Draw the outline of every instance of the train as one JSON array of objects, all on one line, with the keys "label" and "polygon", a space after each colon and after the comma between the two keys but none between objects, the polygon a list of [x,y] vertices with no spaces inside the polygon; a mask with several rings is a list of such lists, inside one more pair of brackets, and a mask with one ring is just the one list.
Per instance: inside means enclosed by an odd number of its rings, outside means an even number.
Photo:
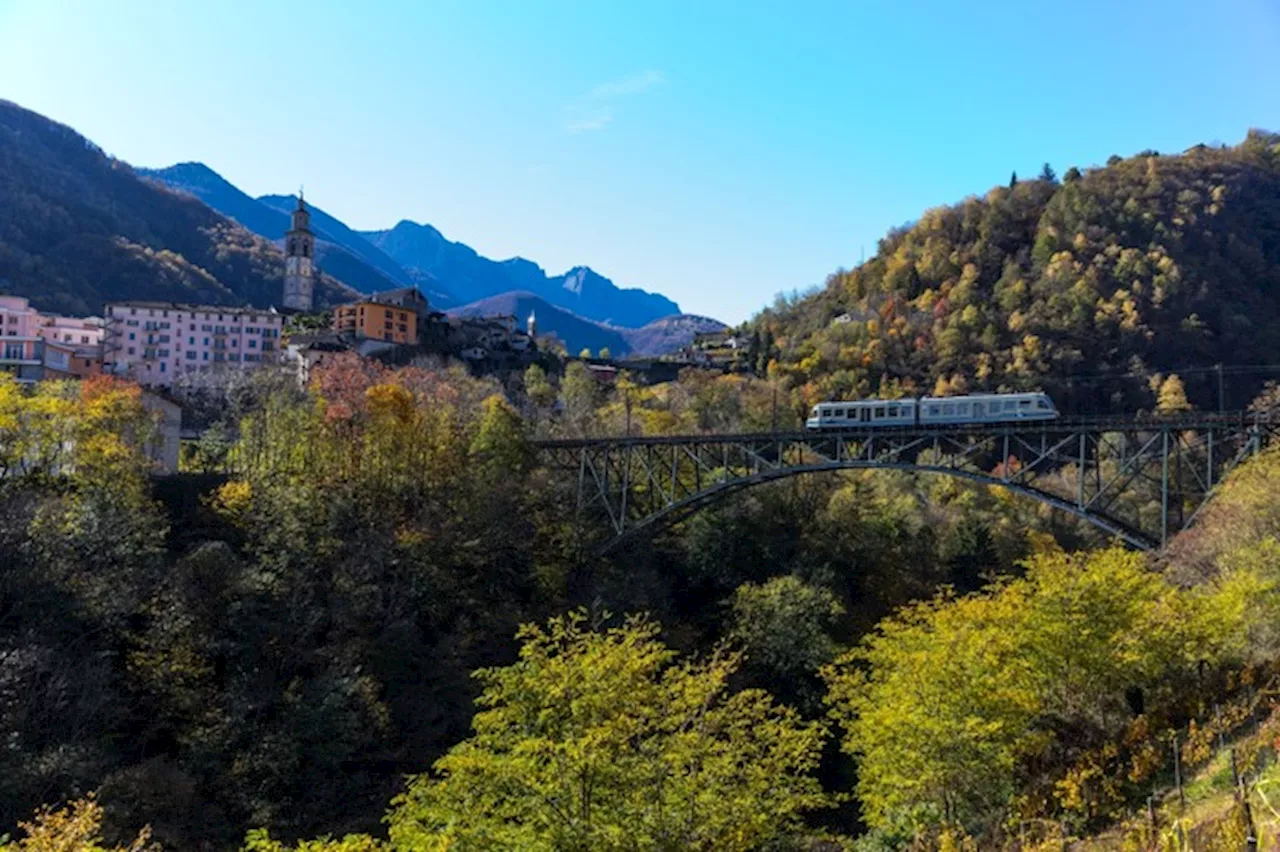
[{"label": "train", "polygon": [[925,397],[888,400],[832,401],[816,404],[805,424],[808,430],[853,429],[975,424],[1052,420],[1061,416],[1052,400],[1045,393],[980,394],[949,397]]}]

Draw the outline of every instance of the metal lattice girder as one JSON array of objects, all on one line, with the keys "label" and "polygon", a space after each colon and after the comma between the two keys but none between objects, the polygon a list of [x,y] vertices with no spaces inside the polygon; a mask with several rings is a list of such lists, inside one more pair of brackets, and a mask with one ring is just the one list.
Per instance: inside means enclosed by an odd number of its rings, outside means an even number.
[{"label": "metal lattice girder", "polygon": [[722,497],[753,485],[803,473],[857,469],[879,469],[946,474],[1012,490],[1082,518],[1137,548],[1154,549],[1194,520],[1226,473],[1272,440],[1279,426],[1266,417],[1191,414],[1177,417],[1118,418],[935,427],[904,427],[791,433],[590,438],[536,442],[545,465],[577,475],[577,508],[583,512],[599,511],[617,537],[660,523],[672,522]]}]

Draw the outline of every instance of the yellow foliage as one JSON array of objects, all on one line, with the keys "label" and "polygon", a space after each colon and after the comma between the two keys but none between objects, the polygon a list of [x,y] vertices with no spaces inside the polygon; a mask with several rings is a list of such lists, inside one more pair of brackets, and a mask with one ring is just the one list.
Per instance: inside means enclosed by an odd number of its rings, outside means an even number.
[{"label": "yellow foliage", "polygon": [[44,808],[29,822],[19,823],[24,836],[21,840],[0,845],[0,852],[158,852],[160,847],[150,842],[150,829],[144,828],[133,842],[126,846],[104,847],[100,834],[103,811],[101,806],[90,796],[59,809]]}]

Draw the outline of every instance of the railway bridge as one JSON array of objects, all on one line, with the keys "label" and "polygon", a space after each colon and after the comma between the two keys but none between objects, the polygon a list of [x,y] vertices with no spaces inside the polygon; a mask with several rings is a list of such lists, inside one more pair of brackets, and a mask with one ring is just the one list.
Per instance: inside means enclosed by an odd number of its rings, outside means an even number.
[{"label": "railway bridge", "polygon": [[1274,440],[1280,431],[1280,418],[1239,412],[1235,413],[1060,419],[1051,421],[939,426],[865,427],[837,431],[604,437],[538,441],[535,445],[543,463],[576,478],[576,504],[580,513],[598,513],[612,533],[606,549],[637,533],[676,522],[702,508],[752,486],[797,475],[838,470],[878,469],[947,475],[1007,489],[1083,519],[1133,547],[1148,550],[1162,546],[1171,536],[1192,524],[1227,472]]}]

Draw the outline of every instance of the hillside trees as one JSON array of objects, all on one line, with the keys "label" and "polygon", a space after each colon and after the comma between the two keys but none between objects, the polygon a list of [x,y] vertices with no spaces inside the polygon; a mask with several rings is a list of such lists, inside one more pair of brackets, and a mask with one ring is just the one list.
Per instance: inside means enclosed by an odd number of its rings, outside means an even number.
[{"label": "hillside trees", "polygon": [[[1198,664],[1217,665],[1229,659],[1229,637],[1240,630],[1241,622],[1211,590],[1181,591],[1147,568],[1141,556],[1116,549],[1072,556],[1060,554],[1032,558],[1025,577],[992,586],[982,595],[955,599],[944,597],[904,608],[827,671],[833,712],[846,731],[844,747],[860,758],[858,788],[867,821],[875,827],[914,834],[958,827],[972,834],[997,834],[1004,821],[1062,814],[1083,826],[1123,804],[1128,786],[1145,777],[1140,758],[1125,751],[1146,740],[1134,731],[1168,723],[1184,711],[1177,684],[1193,679]],[[1101,755],[1108,764],[1102,783],[1082,784],[1076,774]],[[1134,711],[1132,690],[1143,693],[1145,710]],[[1126,781],[1122,768],[1132,756],[1134,770]]]},{"label": "hillside trees", "polygon": [[[1016,182],[950,207],[928,211],[910,228],[889,233],[877,254],[855,270],[834,274],[819,293],[763,312],[754,322],[752,332],[778,341],[777,371],[810,402],[832,397],[884,395],[886,388],[907,393],[1043,388],[1053,394],[1064,411],[1124,411],[1155,408],[1157,389],[1148,384],[1153,375],[1219,363],[1264,364],[1277,343],[1278,311],[1268,296],[1280,282],[1280,136],[1254,131],[1236,148],[1196,148],[1177,156],[1142,155],[1073,174],[1059,185],[1046,170],[1041,180]],[[1265,377],[1248,375],[1228,387],[1228,407],[1243,407]],[[1192,382],[1184,372],[1190,404],[1216,407],[1216,389],[1209,380]],[[832,323],[845,313],[853,322]]]}]

